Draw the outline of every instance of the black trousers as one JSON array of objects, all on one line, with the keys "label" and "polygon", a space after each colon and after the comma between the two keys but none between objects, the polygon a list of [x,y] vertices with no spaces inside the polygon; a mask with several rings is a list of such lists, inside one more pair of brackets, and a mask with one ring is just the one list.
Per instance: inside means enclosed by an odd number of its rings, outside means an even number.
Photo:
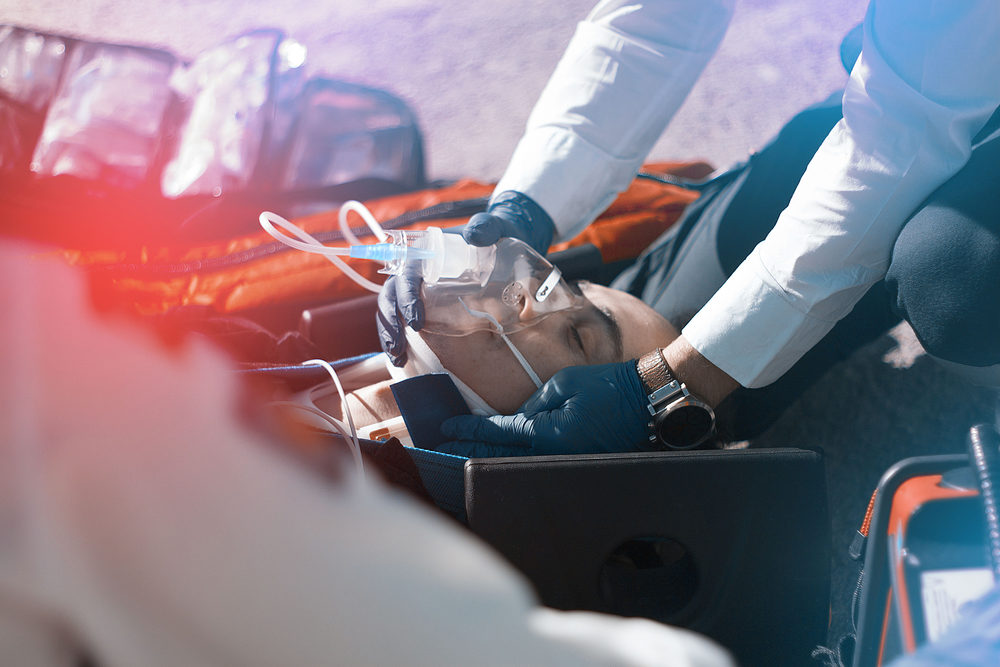
[{"label": "black trousers", "polygon": [[[779,380],[765,388],[738,390],[720,406],[720,432],[732,439],[752,438],[767,428],[793,399],[834,365],[905,318],[910,323],[927,351],[937,357],[968,366],[1000,365],[1000,111],[977,136],[969,164],[927,198],[908,219],[895,244],[891,264],[885,279],[871,288],[849,315]],[[613,286],[638,296],[679,327],[696,312],[772,228],[818,147],[841,117],[840,93],[796,115],[767,146],[744,162],[700,187],[702,195],[678,222],[645,251],[636,263],[613,281]]]}]

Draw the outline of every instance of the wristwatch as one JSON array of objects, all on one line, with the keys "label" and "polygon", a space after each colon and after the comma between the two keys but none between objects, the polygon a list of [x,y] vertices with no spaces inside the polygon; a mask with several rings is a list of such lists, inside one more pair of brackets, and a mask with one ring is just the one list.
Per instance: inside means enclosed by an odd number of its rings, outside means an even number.
[{"label": "wristwatch", "polygon": [[648,399],[648,408],[651,415],[649,443],[659,449],[691,449],[705,442],[714,433],[715,415],[710,406],[687,389],[686,385],[673,376],[660,348],[639,357],[636,365],[638,374]]}]

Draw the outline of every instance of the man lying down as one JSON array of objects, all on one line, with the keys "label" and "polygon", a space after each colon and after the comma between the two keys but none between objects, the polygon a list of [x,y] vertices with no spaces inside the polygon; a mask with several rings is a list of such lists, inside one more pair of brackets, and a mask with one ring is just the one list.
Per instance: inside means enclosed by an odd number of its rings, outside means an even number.
[{"label": "man lying down", "polygon": [[[515,239],[502,239],[496,246],[492,272],[479,278],[441,281],[423,285],[424,323],[419,332],[406,328],[406,363],[401,368],[385,362],[382,356],[344,375],[347,404],[356,426],[367,434],[365,427],[399,418],[400,411],[390,387],[394,382],[428,373],[448,373],[473,415],[511,414],[521,409],[542,409],[540,395],[525,403],[539,387],[564,368],[610,364],[636,358],[645,351],[665,346],[677,336],[677,330],[664,318],[640,300],[624,292],[588,282],[567,282],[553,265],[527,245]],[[471,456],[535,454],[531,447],[504,447],[455,441],[436,447],[442,451]],[[308,391],[308,401],[337,419],[347,419],[343,404],[332,382]],[[573,444],[558,442],[558,424],[553,424],[551,433],[541,434],[546,453],[560,451],[574,453]],[[647,434],[635,432],[633,439],[638,450]],[[448,438],[450,424],[446,421],[441,432]]]}]

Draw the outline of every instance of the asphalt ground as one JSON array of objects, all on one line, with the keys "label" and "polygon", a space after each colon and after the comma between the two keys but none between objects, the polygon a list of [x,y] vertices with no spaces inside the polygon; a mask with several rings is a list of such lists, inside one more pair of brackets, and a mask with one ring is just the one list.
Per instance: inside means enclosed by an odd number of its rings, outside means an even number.
[{"label": "asphalt ground", "polygon": [[[0,0],[0,21],[87,38],[164,47],[187,59],[231,36],[258,27],[278,27],[308,48],[308,71],[384,88],[401,96],[415,109],[425,135],[430,178],[469,177],[493,181],[500,176],[537,96],[579,21],[592,6],[593,0],[473,2],[466,0],[345,0],[309,3],[253,0],[73,0]],[[995,395],[947,373],[928,359],[905,325],[855,353],[792,403],[779,421],[750,446],[802,446],[825,451],[834,540],[833,637],[846,628],[845,615],[857,567],[846,559],[846,549],[879,477],[892,463],[909,456],[963,451],[965,435],[972,424],[994,420]],[[841,37],[862,18],[866,0],[743,0],[718,53],[651,154],[650,160],[705,159],[720,169],[743,158],[773,135],[795,112],[840,88],[846,78],[837,53]]]},{"label": "asphalt ground", "polygon": [[[471,177],[495,181],[503,171],[531,108],[580,19],[586,15],[596,0],[506,0],[502,2],[469,2],[465,0],[332,0],[308,3],[285,0],[0,0],[0,21],[89,38],[164,47],[187,59],[231,36],[253,28],[276,27],[306,46],[308,70],[388,89],[406,99],[416,110],[426,137],[430,176],[437,178]],[[845,78],[836,53],[841,36],[863,16],[865,0],[743,0],[719,52],[652,153],[654,159],[704,158],[720,168],[744,157],[774,133],[795,112],[841,86]]]}]

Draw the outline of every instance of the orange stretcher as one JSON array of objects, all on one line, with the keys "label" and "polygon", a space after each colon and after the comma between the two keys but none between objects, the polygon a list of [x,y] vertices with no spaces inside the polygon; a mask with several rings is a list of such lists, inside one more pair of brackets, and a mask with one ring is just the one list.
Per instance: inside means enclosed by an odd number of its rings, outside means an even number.
[{"label": "orange stretcher", "polygon": [[[140,245],[125,249],[65,249],[60,251],[70,263],[87,268],[106,298],[144,315],[159,315],[179,306],[202,306],[220,314],[243,315],[268,308],[345,300],[366,293],[323,257],[284,248],[261,230],[224,240],[196,245]],[[605,264],[635,257],[678,219],[685,207],[697,198],[698,191],[651,179],[639,178],[588,228],[572,240],[551,246],[552,252],[586,244],[595,246]],[[416,211],[430,211],[429,216],[396,228],[421,229],[430,226],[446,227],[464,223],[469,216],[433,218],[433,207],[447,203],[469,203],[482,208],[494,185],[464,179],[451,185],[371,200],[364,203],[380,222],[399,220]],[[702,162],[648,164],[643,172],[699,181],[713,170]],[[322,239],[322,233],[337,231],[337,209],[294,219],[295,224]],[[380,283],[375,263],[349,260],[359,273]],[[362,236],[368,231],[361,227],[355,232]]]}]

